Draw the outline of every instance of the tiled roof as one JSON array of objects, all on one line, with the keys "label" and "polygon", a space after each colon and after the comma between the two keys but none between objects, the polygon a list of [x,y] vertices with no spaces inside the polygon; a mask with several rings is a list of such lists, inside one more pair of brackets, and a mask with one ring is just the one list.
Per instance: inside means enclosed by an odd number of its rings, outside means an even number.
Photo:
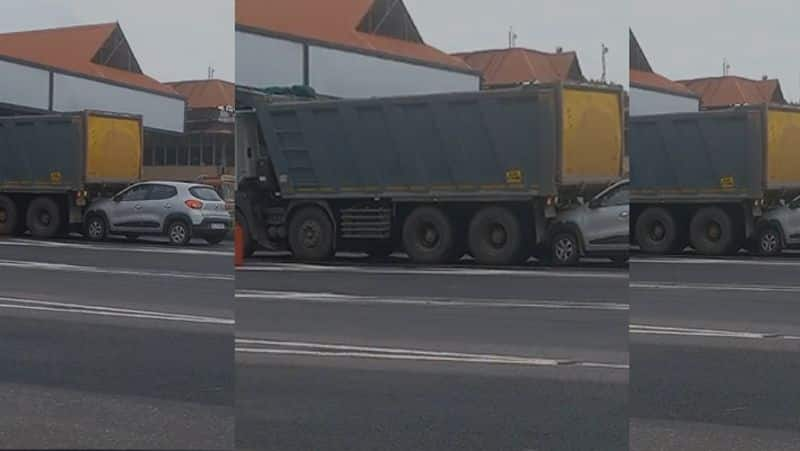
[{"label": "tiled roof", "polygon": [[786,103],[778,80],[774,79],[760,80],[754,80],[736,76],[722,76],[678,81],[701,97],[701,106],[708,108],[719,108],[742,104]]},{"label": "tiled roof", "polygon": [[199,80],[170,82],[166,84],[172,87],[181,95],[187,99],[187,107],[194,109],[216,108],[220,106],[230,106],[235,105],[235,84],[226,81],[214,79],[208,80]]},{"label": "tiled roof", "polygon": [[357,28],[372,6],[373,0],[236,0],[236,22],[237,26],[294,38],[300,40],[317,41],[335,46],[376,53],[469,72],[469,66],[460,59],[425,44],[358,31]]},{"label": "tiled roof", "polygon": [[453,55],[461,58],[469,65],[482,73],[485,86],[504,86],[530,82],[585,81],[578,62],[576,52],[550,53],[521,48],[504,49],[457,53]]},{"label": "tiled roof", "polygon": [[631,87],[655,90],[686,96],[697,96],[688,87],[683,84],[670,80],[656,73],[638,70],[634,69],[630,69],[630,83]]},{"label": "tiled roof", "polygon": [[97,79],[105,80],[135,88],[153,91],[177,97],[176,92],[171,88],[146,75],[91,62],[95,55],[114,31],[120,26],[115,23],[100,24],[9,33],[0,33],[0,58],[4,57],[47,67],[51,69],[64,71]]}]

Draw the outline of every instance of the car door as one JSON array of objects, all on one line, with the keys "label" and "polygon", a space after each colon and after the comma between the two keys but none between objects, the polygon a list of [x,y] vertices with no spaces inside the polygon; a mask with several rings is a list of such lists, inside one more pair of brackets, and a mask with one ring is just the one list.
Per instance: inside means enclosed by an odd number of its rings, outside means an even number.
[{"label": "car door", "polygon": [[175,186],[164,184],[152,184],[152,187],[148,194],[147,198],[142,204],[142,214],[143,224],[149,233],[160,233],[163,228],[166,218],[174,209],[179,190]]},{"label": "car door", "polygon": [[142,225],[141,212],[143,208],[143,203],[146,199],[151,188],[150,184],[139,184],[131,187],[127,190],[122,192],[116,196],[108,214],[112,231],[116,232],[131,233],[142,233],[143,229]]},{"label": "car door", "polygon": [[629,246],[629,191],[628,184],[622,184],[600,195],[591,202],[586,215],[583,229],[585,246],[588,252],[625,252]]}]

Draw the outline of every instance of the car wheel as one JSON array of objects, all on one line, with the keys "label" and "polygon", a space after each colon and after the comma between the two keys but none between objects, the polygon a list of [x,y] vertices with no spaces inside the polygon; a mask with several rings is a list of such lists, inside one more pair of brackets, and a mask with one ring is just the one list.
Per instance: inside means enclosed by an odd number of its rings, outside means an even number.
[{"label": "car wheel", "polygon": [[738,250],[739,244],[737,237],[736,228],[732,219],[726,211],[717,207],[707,207],[699,210],[693,217],[690,223],[690,238],[692,246],[701,254],[716,256],[729,254]]},{"label": "car wheel", "polygon": [[780,232],[777,228],[770,226],[761,228],[757,236],[756,251],[759,255],[766,256],[775,256],[781,253],[783,246]]},{"label": "car wheel", "polygon": [[57,236],[62,229],[62,219],[61,210],[56,202],[52,199],[48,197],[40,197],[35,199],[29,204],[26,219],[27,225],[32,235],[37,238],[51,238]]},{"label": "car wheel", "polygon": [[448,216],[439,207],[417,207],[406,219],[403,226],[402,238],[405,251],[414,262],[425,264],[438,264],[447,262],[451,260],[456,248],[455,230]]},{"label": "car wheel", "polygon": [[293,215],[289,227],[289,244],[295,258],[308,261],[321,261],[330,258],[334,252],[334,229],[327,213],[319,207],[304,207]]},{"label": "car wheel", "polygon": [[0,196],[0,235],[10,235],[16,233],[18,226],[18,212],[15,204],[8,196]]},{"label": "car wheel", "polygon": [[223,233],[207,236],[204,238],[206,242],[210,245],[216,245],[220,243],[226,238],[227,234]]},{"label": "car wheel", "polygon": [[577,264],[580,259],[580,249],[578,240],[575,234],[571,232],[564,231],[556,234],[551,243],[551,247],[550,260],[553,265],[558,266],[573,266]]},{"label": "car wheel", "polygon": [[107,238],[108,230],[107,223],[103,217],[99,215],[92,215],[88,217],[84,226],[84,234],[89,240],[97,242],[103,241]]},{"label": "car wheel", "polygon": [[188,244],[191,239],[191,230],[186,222],[180,220],[176,220],[171,222],[167,229],[167,234],[170,244],[183,246]]},{"label": "car wheel", "polygon": [[469,248],[472,255],[479,263],[487,265],[499,265],[520,264],[527,256],[527,247],[523,235],[522,226],[517,216],[508,209],[501,207],[489,207],[479,211],[471,221],[468,232]]}]

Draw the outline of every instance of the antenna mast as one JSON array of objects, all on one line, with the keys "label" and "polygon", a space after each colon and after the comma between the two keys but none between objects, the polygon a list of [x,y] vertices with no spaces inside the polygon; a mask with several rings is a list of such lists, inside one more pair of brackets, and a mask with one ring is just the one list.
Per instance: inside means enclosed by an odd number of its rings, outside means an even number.
[{"label": "antenna mast", "polygon": [[609,48],[603,43],[601,43],[601,47],[602,53],[601,57],[602,59],[602,72],[601,81],[606,84],[607,78],[607,63],[606,56],[609,52]]}]

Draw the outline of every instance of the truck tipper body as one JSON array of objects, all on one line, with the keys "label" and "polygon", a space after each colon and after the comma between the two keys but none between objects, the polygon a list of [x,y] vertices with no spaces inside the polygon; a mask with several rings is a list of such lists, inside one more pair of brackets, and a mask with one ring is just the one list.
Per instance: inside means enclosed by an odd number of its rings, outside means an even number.
[{"label": "truck tipper body", "polygon": [[0,118],[0,235],[18,234],[29,230],[33,236],[45,238],[67,233],[80,227],[85,207],[95,198],[111,194],[141,179],[143,144],[142,117],[90,111],[86,112]]},{"label": "truck tipper body", "polygon": [[663,254],[680,251],[690,245],[702,254],[719,255],[738,251],[756,238],[761,224],[761,217],[766,210],[800,192],[800,167],[795,163],[800,155],[800,110],[777,106],[761,107],[752,106],[720,111],[635,117],[631,119],[630,127],[632,224],[634,241],[646,252]]},{"label": "truck tipper body", "polygon": [[[237,209],[252,241],[272,250],[287,249],[302,258],[313,259],[328,257],[335,249],[385,254],[402,249],[419,262],[442,262],[470,252],[478,261],[497,265],[529,258],[532,248],[544,241],[549,218],[555,217],[559,207],[578,197],[598,192],[619,178],[622,170],[623,136],[621,90],[607,87],[549,85],[519,89],[394,98],[277,103],[257,96],[237,116],[238,184]],[[324,249],[303,250],[305,245],[321,244]]]}]

